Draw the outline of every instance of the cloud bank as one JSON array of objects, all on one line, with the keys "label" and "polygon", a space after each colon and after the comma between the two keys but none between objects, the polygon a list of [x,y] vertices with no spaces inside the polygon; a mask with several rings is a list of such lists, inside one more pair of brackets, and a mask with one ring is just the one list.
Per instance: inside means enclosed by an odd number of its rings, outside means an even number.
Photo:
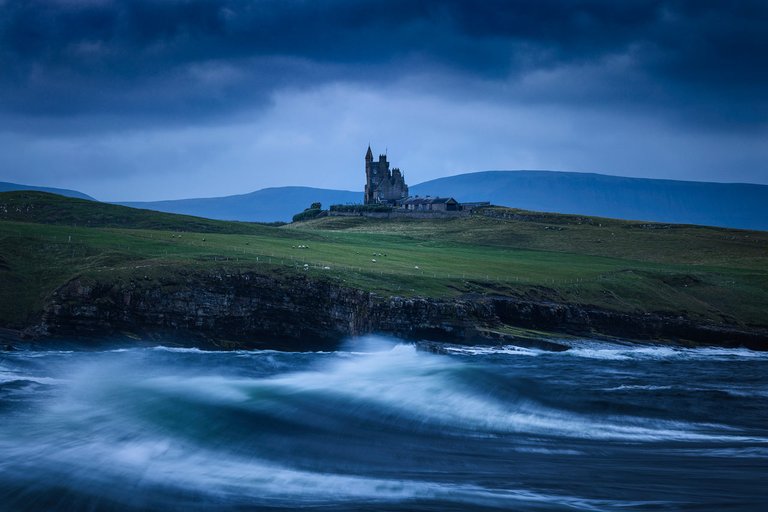
[{"label": "cloud bank", "polygon": [[492,168],[551,168],[682,179],[768,182],[768,151],[763,143],[768,132],[768,6],[765,2],[655,1],[367,1],[289,1],[139,0],[5,1],[0,9],[0,179],[78,188],[104,199],[153,199],[243,192],[264,186],[299,184],[359,189],[359,161],[369,139],[382,152],[386,146],[412,182],[453,173]]}]

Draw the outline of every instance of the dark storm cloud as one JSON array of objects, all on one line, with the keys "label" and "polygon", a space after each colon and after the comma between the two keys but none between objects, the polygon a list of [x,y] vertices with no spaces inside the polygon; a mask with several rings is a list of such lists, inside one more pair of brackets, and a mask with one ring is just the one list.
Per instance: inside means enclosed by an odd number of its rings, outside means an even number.
[{"label": "dark storm cloud", "polygon": [[[508,98],[499,93],[500,101],[581,102],[673,111],[684,121],[763,126],[768,118],[768,3],[762,0],[737,2],[540,0],[536,1],[329,1],[325,2],[268,0],[250,2],[201,0],[128,1],[90,0],[52,1],[0,0],[0,110],[17,119],[68,119],[93,115],[129,122],[186,120],[229,114],[242,107],[257,107],[269,102],[272,93],[286,87],[309,87],[335,81],[376,83],[427,75],[462,92],[472,90],[462,80],[512,84]],[[567,70],[561,79],[533,89],[515,89],[514,84],[533,73]]]}]

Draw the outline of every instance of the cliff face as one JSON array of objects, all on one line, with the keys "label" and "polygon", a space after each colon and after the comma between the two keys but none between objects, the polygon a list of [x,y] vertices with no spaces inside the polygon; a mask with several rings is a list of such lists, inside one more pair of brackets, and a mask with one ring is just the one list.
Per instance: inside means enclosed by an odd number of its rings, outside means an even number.
[{"label": "cliff face", "polygon": [[253,344],[259,340],[295,342],[300,346],[333,342],[352,335],[384,333],[407,339],[422,339],[463,343],[514,342],[558,350],[565,347],[550,342],[515,339],[502,332],[507,325],[581,335],[610,335],[642,339],[667,339],[768,349],[768,331],[720,325],[699,325],[685,318],[649,314],[631,315],[582,306],[512,297],[468,296],[451,299],[384,297],[329,281],[302,276],[270,276],[247,272],[191,271],[153,280],[139,278],[118,280],[78,277],[63,286],[50,296],[39,332],[55,335],[100,335],[114,333],[144,334],[167,330],[200,334],[208,338]]},{"label": "cliff face", "polygon": [[393,297],[386,299],[364,291],[302,276],[273,277],[252,273],[231,273],[211,271],[176,276],[152,282],[136,279],[116,283],[82,278],[73,279],[54,293],[45,309],[42,326],[49,334],[76,335],[122,332],[145,333],[155,329],[197,332],[209,337],[233,340],[275,339],[332,341],[348,336],[375,332],[388,333],[408,339],[423,338],[468,341],[479,336],[477,325],[495,321],[492,304],[466,300],[447,301]]}]

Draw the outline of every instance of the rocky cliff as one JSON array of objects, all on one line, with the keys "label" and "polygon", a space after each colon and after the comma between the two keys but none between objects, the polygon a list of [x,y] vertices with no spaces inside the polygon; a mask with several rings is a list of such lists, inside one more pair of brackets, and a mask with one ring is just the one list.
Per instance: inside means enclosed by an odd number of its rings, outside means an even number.
[{"label": "rocky cliff", "polygon": [[732,325],[702,325],[684,317],[674,317],[657,314],[627,314],[586,306],[520,297],[477,295],[445,299],[385,297],[346,286],[335,281],[295,274],[265,275],[247,271],[215,270],[191,270],[153,279],[131,276],[116,279],[108,277],[76,277],[55,291],[49,298],[38,333],[54,335],[100,335],[120,333],[143,335],[154,332],[195,333],[210,340],[222,340],[238,346],[258,346],[259,341],[280,341],[300,347],[320,346],[350,336],[371,333],[384,333],[407,339],[421,339],[467,343],[510,342],[524,345],[533,343],[547,349],[564,349],[556,343],[521,338],[510,333],[509,326],[544,330],[577,335],[598,335],[747,347],[768,350],[768,330]]}]

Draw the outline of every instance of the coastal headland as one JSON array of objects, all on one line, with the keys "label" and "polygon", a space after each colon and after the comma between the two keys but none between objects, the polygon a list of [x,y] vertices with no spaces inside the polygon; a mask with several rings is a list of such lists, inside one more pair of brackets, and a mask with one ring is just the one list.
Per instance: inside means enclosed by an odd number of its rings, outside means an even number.
[{"label": "coastal headland", "polygon": [[174,333],[227,348],[268,346],[272,342],[303,348],[331,343],[357,334],[384,333],[407,339],[475,343],[531,344],[554,350],[566,348],[557,341],[568,336],[617,337],[647,341],[692,345],[703,344],[768,349],[768,232],[752,231],[532,212],[498,207],[479,208],[470,215],[453,218],[412,218],[324,217],[283,226],[219,221],[136,209],[38,192],[0,193],[0,326],[43,341],[58,336],[94,337],[114,335],[143,338]]}]

